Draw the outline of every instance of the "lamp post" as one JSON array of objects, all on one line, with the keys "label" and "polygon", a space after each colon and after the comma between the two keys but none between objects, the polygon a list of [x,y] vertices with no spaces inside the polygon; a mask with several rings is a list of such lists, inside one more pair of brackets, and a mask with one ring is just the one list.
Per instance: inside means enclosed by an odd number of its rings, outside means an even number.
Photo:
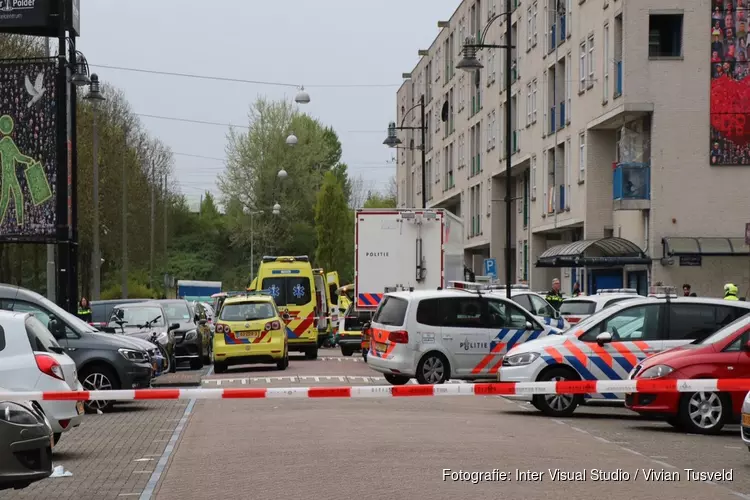
[{"label": "lamp post", "polygon": [[[391,148],[398,148],[402,142],[397,136],[396,130],[421,130],[421,144],[413,147],[406,147],[403,149],[417,149],[421,150],[422,169],[421,174],[422,190],[422,208],[427,208],[427,199],[426,160],[426,134],[427,130],[426,125],[424,93],[422,94],[417,104],[405,112],[402,118],[400,126],[396,126],[395,121],[389,124],[387,137],[384,141],[383,144]],[[420,108],[421,126],[417,127],[404,126],[403,123],[410,112],[418,107]]]},{"label": "lamp post", "polygon": [[[512,67],[513,45],[510,18],[512,11],[495,14],[486,24],[478,40],[473,37],[467,37],[462,50],[464,57],[457,63],[456,68],[471,72],[480,71],[484,67],[476,58],[477,51],[486,48],[505,48],[505,90],[507,102],[505,111],[506,119],[505,149],[506,159],[506,188],[505,192],[506,226],[505,265],[507,299],[511,299],[511,275],[512,271],[511,260],[512,238],[512,191],[511,187],[512,179],[511,170],[512,164],[511,157],[513,152],[512,145],[512,134],[511,125],[512,121],[511,98],[512,77],[511,73]],[[508,16],[505,37],[505,43],[501,45],[486,44],[485,39],[491,25],[502,16]]]},{"label": "lamp post", "polygon": [[98,156],[99,142],[97,122],[97,104],[105,99],[100,90],[100,86],[97,74],[92,74],[89,83],[89,91],[85,98],[93,103],[92,111],[93,117],[93,230],[92,235],[93,247],[91,259],[92,273],[92,285],[91,300],[99,300],[100,296],[101,280],[101,262],[99,234],[100,230],[99,211],[99,173]]}]

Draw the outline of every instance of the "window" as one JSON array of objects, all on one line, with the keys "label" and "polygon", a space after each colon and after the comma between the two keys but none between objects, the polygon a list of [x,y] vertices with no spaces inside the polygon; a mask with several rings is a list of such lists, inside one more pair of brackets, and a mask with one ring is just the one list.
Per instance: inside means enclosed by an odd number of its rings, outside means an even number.
[{"label": "window", "polygon": [[580,44],[579,52],[579,92],[585,91],[586,79],[586,46],[585,42]]},{"label": "window", "polygon": [[690,303],[692,304],[670,304],[669,309],[669,327],[668,340],[702,340],[744,315],[746,311],[729,307]]},{"label": "window", "polygon": [[534,295],[529,295],[532,305],[531,312],[536,315],[546,317],[555,317],[555,311],[553,307],[545,300],[539,297]]},{"label": "window", "polygon": [[537,177],[537,158],[534,154],[531,159],[531,170],[530,174],[531,180],[531,199],[534,200],[536,199],[537,187],[536,183]]},{"label": "window", "polygon": [[386,296],[373,317],[373,322],[389,326],[401,326],[405,323],[405,318],[408,305],[408,301],[404,299],[391,296]]},{"label": "window", "polygon": [[603,309],[605,309],[613,305],[625,300],[631,300],[632,298],[636,298],[640,297],[637,295],[632,296],[634,297],[622,297],[613,299],[606,302],[602,308]]},{"label": "window", "polygon": [[588,69],[588,77],[587,88],[591,88],[594,84],[594,71],[595,73],[594,64],[594,39],[593,35],[588,38],[587,55],[587,60],[586,64]]},{"label": "window", "polygon": [[546,136],[547,127],[548,119],[549,93],[549,80],[547,71],[545,70],[543,74],[543,86],[542,84],[543,92],[543,125],[541,128],[542,133],[542,137]]},{"label": "window", "polygon": [[523,294],[512,297],[512,300],[528,311],[532,311],[532,307],[530,299],[528,294]]},{"label": "window", "polygon": [[487,300],[488,310],[488,327],[493,328],[526,329],[526,323],[530,320],[519,307],[512,303],[495,300]]},{"label": "window", "polygon": [[221,319],[227,321],[253,321],[258,320],[271,319],[275,317],[276,313],[272,303],[263,301],[264,302],[247,302],[227,304],[221,311]]},{"label": "window", "polygon": [[[32,315],[25,321],[25,328],[30,345],[33,351],[38,352],[54,352],[52,348],[60,349],[60,346],[54,337],[41,321]],[[1,341],[0,348],[4,347],[4,335],[0,336],[3,340]]]},{"label": "window", "polygon": [[592,301],[578,300],[565,300],[560,307],[560,315],[587,316],[593,314],[596,308],[596,303]]},{"label": "window", "polygon": [[609,36],[609,26],[607,23],[604,27],[603,50],[603,102],[607,102],[608,98],[609,88],[609,78],[610,56],[610,52],[609,45],[610,47]]},{"label": "window", "polygon": [[49,314],[45,311],[34,305],[25,302],[19,301],[15,301],[8,309],[17,312],[26,313],[30,313],[39,320],[40,320],[45,327],[48,327],[51,318]]},{"label": "window", "polygon": [[442,326],[442,317],[440,303],[442,299],[426,299],[419,302],[417,310],[417,323],[430,326]]},{"label": "window", "polygon": [[567,36],[570,36],[572,31],[572,21],[573,5],[572,0],[566,0],[566,6],[565,10],[566,16],[566,26]]},{"label": "window", "polygon": [[[269,290],[275,301],[276,305],[280,307],[305,305],[312,301],[311,286],[311,281],[307,278],[280,277],[276,278],[264,278],[261,285],[263,290]],[[169,308],[171,304],[166,306],[168,318],[170,316]]]},{"label": "window", "polygon": [[462,297],[456,298],[443,299],[440,305],[441,312],[443,316],[443,327],[462,328],[486,328],[482,319],[482,300],[477,297]]},{"label": "window", "polygon": [[526,107],[527,111],[526,126],[531,125],[532,119],[532,85],[530,82],[527,86]]},{"label": "window", "polygon": [[538,37],[537,17],[538,9],[538,5],[535,1],[533,5],[532,20],[532,45],[533,47],[537,45]]},{"label": "window", "polygon": [[538,81],[535,79],[532,83],[532,99],[531,97],[532,107],[531,122],[536,124],[537,118],[537,105],[538,85]]},{"label": "window", "polygon": [[587,331],[579,340],[587,342],[595,342],[598,335],[604,332],[609,332],[612,336],[612,341],[660,340],[662,337],[660,333],[659,324],[661,318],[662,304],[650,304],[631,307],[622,310]]},{"label": "window", "polygon": [[122,326],[139,327],[145,328],[149,325],[154,326],[166,326],[166,318],[162,317],[163,313],[160,307],[153,307],[133,306],[129,307],[123,306],[113,310],[112,315],[107,326],[118,328],[120,322],[124,322]]},{"label": "window", "polygon": [[675,14],[661,15],[653,14],[649,16],[649,57],[682,57],[683,18],[683,14]]},{"label": "window", "polygon": [[487,118],[486,140],[486,148],[488,152],[490,150],[492,146],[491,141],[492,133],[491,129],[492,125],[492,117],[491,113],[488,113]]},{"label": "window", "polygon": [[532,46],[533,26],[533,20],[532,7],[530,4],[527,10],[527,42],[526,51],[530,50]]},{"label": "window", "polygon": [[566,110],[566,122],[571,124],[572,108],[572,100],[571,96],[572,92],[572,56],[569,52],[566,57],[565,76],[565,88]]},{"label": "window", "polygon": [[579,181],[583,181],[585,178],[586,152],[586,143],[585,132],[579,133]]}]

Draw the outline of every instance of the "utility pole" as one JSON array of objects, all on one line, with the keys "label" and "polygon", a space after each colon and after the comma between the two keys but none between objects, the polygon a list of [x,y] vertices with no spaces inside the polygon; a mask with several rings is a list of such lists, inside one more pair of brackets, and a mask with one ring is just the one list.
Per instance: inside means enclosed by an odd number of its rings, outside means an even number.
[{"label": "utility pole", "polygon": [[155,161],[152,159],[151,188],[151,220],[150,243],[150,274],[149,278],[150,288],[153,289],[154,260],[155,246],[155,190],[156,176]]},{"label": "utility pole", "polygon": [[[128,234],[127,227],[127,212],[128,208],[127,201],[127,172],[125,155],[121,158],[122,166],[122,189],[121,187],[122,195],[122,265],[122,275],[121,294],[123,299],[128,298],[128,261],[127,238]],[[127,138],[126,140],[126,149],[127,147]]]},{"label": "utility pole", "polygon": [[[56,277],[55,254],[55,244],[47,244],[46,280],[47,284],[47,298],[54,303],[56,300]],[[45,36],[45,55],[47,58],[51,58],[50,42],[50,38]]]},{"label": "utility pole", "polygon": [[99,213],[99,174],[98,153],[99,143],[97,117],[97,105],[92,105],[93,123],[93,236],[93,248],[91,260],[92,272],[92,285],[91,300],[99,300],[101,280],[100,272],[101,268],[100,242],[99,237],[100,228]]},{"label": "utility pole", "polygon": [[165,270],[168,263],[168,212],[169,208],[168,197],[168,174],[165,174],[164,179],[164,190],[163,194],[164,210],[164,243],[163,241],[164,248],[164,252]]}]

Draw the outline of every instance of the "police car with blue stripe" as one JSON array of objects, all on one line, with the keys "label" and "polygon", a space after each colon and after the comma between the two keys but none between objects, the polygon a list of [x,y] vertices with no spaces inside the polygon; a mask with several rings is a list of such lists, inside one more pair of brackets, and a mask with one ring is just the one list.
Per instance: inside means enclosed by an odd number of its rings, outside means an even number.
[{"label": "police car with blue stripe", "polygon": [[[529,289],[528,285],[520,284],[515,284],[511,286],[511,299],[533,315],[545,325],[563,331],[570,328],[569,322],[540,294]],[[492,284],[487,287],[492,294],[506,297],[506,289],[504,285],[498,285]]]}]

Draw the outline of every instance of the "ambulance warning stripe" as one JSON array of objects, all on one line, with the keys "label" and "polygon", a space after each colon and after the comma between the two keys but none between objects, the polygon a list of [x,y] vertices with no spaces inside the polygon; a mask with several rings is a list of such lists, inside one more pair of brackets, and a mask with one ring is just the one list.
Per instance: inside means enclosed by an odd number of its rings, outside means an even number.
[{"label": "ambulance warning stripe", "polygon": [[312,326],[315,320],[313,313],[311,312],[308,317],[303,320],[293,329],[288,326],[290,322],[286,322],[287,326],[286,325],[287,336],[291,339],[297,339],[304,335],[308,329]]},{"label": "ambulance warning stripe", "polygon": [[11,401],[22,402],[31,400],[58,401],[100,401],[230,399],[307,399],[330,398],[372,398],[473,395],[479,396],[528,395],[625,393],[681,393],[704,392],[750,392],[750,379],[682,379],[660,380],[647,379],[645,380],[533,382],[525,383],[507,383],[436,385],[375,386],[271,388],[233,388],[147,389],[100,391],[82,391],[50,392],[36,391],[14,392],[0,392],[0,401]]},{"label": "ambulance warning stripe", "polygon": [[361,307],[375,307],[379,305],[383,298],[383,294],[371,293],[358,293],[358,301],[357,305]]}]

